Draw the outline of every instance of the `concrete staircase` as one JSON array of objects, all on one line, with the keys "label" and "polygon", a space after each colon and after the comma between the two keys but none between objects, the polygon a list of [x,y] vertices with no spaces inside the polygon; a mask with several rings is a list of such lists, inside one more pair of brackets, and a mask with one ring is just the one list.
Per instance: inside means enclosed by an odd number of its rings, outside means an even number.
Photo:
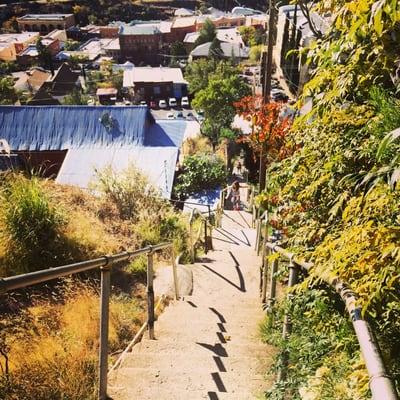
[{"label": "concrete staircase", "polygon": [[114,400],[152,399],[171,400],[223,399],[240,400],[263,398],[263,392],[270,386],[265,376],[274,350],[262,343],[258,337],[258,326],[264,315],[260,306],[258,283],[260,261],[254,250],[255,231],[250,227],[250,215],[244,212],[225,211],[221,228],[213,230],[213,239],[214,251],[210,252],[199,262],[192,266],[193,276],[193,294],[171,304],[159,318],[155,325],[156,340],[148,340],[146,334],[143,339],[124,360],[120,368],[111,374],[109,393]]}]

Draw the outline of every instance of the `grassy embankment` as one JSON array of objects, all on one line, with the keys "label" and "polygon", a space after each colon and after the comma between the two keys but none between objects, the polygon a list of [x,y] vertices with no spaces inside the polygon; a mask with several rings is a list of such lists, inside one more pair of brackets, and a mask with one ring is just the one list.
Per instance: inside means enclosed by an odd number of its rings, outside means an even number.
[{"label": "grassy embankment", "polygon": [[[0,206],[0,276],[7,276],[61,265],[71,262],[173,239],[176,252],[186,251],[186,221],[164,201],[154,197],[157,193],[148,187],[146,179],[132,168],[124,174],[116,176],[110,170],[99,173],[97,188],[101,196],[95,197],[78,189],[54,184],[53,182],[14,174],[1,178]],[[73,277],[1,296],[0,323],[0,399],[29,399],[42,400],[61,399],[86,400],[95,398],[97,366],[99,311],[99,276],[97,272]],[[132,338],[145,318],[143,285],[145,277],[145,259],[139,258],[129,264],[115,266],[112,275],[112,295],[110,307],[110,357],[122,350]],[[160,255],[160,261],[169,255]]]}]

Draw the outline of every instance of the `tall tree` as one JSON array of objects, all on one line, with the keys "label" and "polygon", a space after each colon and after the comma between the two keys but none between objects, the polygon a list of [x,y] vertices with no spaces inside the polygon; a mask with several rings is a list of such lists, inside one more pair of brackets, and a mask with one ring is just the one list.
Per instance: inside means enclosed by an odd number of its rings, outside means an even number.
[{"label": "tall tree", "polygon": [[216,37],[216,29],[212,21],[208,18],[207,18],[204,23],[201,29],[200,28],[199,36],[196,40],[195,42],[195,46],[198,46],[205,43],[212,42]]},{"label": "tall tree", "polygon": [[223,128],[230,128],[236,112],[234,104],[242,98],[250,94],[250,87],[236,74],[224,75],[224,70],[222,69],[211,76],[206,87],[198,92],[195,96],[193,103],[195,108],[204,110],[205,120],[202,127],[202,134],[209,138],[214,149],[219,142]]},{"label": "tall tree", "polygon": [[52,56],[48,48],[42,42],[41,38],[39,37],[36,42],[36,48],[38,52],[38,56],[40,65],[44,68],[49,69],[53,72],[54,72],[54,68],[52,60]]},{"label": "tall tree", "polygon": [[282,116],[283,104],[274,102],[264,103],[261,96],[249,96],[243,98],[235,104],[237,114],[251,123],[251,133],[240,138],[240,141],[248,143],[253,150],[255,154],[260,160],[260,185],[263,189],[265,185],[265,168],[270,162],[282,159],[288,155],[290,150],[286,142],[287,135],[291,124],[291,120]]}]

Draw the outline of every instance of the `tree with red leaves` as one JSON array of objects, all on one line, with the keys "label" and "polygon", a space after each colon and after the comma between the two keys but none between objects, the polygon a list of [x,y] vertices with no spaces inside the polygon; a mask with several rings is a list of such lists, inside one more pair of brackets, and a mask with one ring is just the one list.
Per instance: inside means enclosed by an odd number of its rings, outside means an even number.
[{"label": "tree with red leaves", "polygon": [[249,96],[243,98],[235,104],[237,114],[250,123],[251,127],[251,133],[240,137],[239,141],[248,143],[253,150],[256,156],[260,157],[260,190],[265,189],[266,165],[272,161],[282,159],[290,154],[286,145],[286,137],[291,125],[291,119],[287,117],[282,117],[283,108],[287,107],[284,103],[276,102],[264,103],[261,96]]}]

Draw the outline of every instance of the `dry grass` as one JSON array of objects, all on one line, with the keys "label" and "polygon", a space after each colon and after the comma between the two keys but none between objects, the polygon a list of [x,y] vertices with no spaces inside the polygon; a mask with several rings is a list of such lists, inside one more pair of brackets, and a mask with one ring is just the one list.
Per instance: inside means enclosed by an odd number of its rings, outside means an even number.
[{"label": "dry grass", "polygon": [[[96,399],[99,321],[99,300],[97,275],[87,274],[78,278],[67,280],[49,287],[9,294],[0,298],[0,400],[87,400]],[[47,180],[37,180],[38,192],[42,194],[50,210],[54,209],[60,214],[62,223],[54,228],[60,246],[52,246],[45,236],[41,244],[45,250],[48,244],[53,253],[34,253],[25,243],[23,248],[15,239],[12,247],[2,217],[4,210],[0,210],[0,275],[8,275],[51,266],[55,266],[74,261],[80,261],[101,255],[113,253],[126,249],[134,249],[146,244],[179,237],[175,244],[177,249],[185,249],[187,240],[186,221],[165,202],[143,200],[134,219],[121,217],[121,207],[106,196],[95,196],[78,188],[59,185]],[[116,266],[112,276],[113,294],[110,305],[109,341],[111,354],[118,354],[132,338],[145,318],[144,313],[145,298],[141,282],[143,278],[143,263],[137,262],[138,268],[121,265]],[[0,201],[12,211],[14,204],[6,204],[6,198],[2,194],[8,189],[4,180],[1,185]],[[11,177],[11,181],[18,179],[24,184],[26,177]],[[6,373],[6,356],[8,360],[8,379]],[[12,253],[16,247],[20,253]],[[158,227],[153,230],[150,225]]]},{"label": "dry grass", "polygon": [[[65,302],[58,305],[43,299],[22,312],[6,317],[19,322],[21,329],[17,332],[13,332],[12,324],[2,331],[3,346],[8,349],[10,380],[8,385],[0,380],[0,399],[33,399],[38,400],[61,399],[77,399],[88,400],[95,397],[98,351],[99,319],[99,297],[96,289],[72,280],[63,285],[65,292]],[[113,296],[110,305],[110,329],[109,340],[111,353],[122,350],[136,332],[144,317],[142,307],[134,297]],[[4,358],[1,362],[3,370],[5,370]]]}]

